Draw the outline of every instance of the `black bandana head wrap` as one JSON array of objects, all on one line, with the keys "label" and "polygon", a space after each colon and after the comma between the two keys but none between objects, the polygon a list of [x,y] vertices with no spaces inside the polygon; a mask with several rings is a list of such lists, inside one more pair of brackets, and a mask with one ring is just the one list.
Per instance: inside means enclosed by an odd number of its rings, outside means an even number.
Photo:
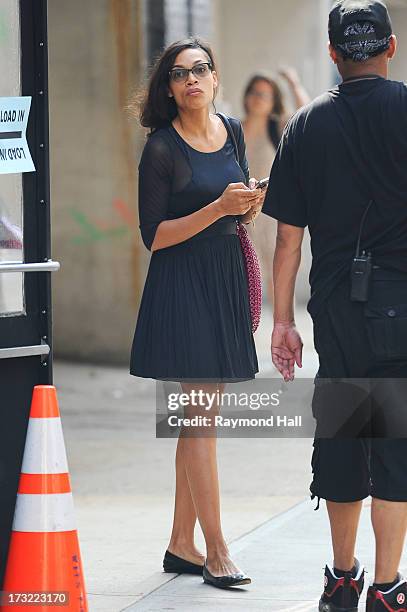
[{"label": "black bandana head wrap", "polygon": [[[380,39],[377,38],[374,26],[369,22],[356,22],[346,27],[344,34],[345,40],[347,36],[351,37],[349,42],[337,43],[335,47],[340,50],[343,56],[357,62],[362,62],[383,52],[389,48],[391,36],[387,36]],[[358,40],[354,39],[357,37],[361,39]],[[370,38],[369,35],[375,36]]]},{"label": "black bandana head wrap", "polygon": [[392,25],[386,5],[379,0],[337,0],[330,13],[328,26],[330,42],[334,48],[339,50],[343,56],[358,62],[362,62],[389,49],[392,32]]}]

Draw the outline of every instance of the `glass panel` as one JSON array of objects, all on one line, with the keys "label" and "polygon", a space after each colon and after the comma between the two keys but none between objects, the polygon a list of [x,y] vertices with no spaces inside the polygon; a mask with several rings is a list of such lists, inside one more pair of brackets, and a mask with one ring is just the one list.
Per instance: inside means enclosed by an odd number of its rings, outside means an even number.
[{"label": "glass panel", "polygon": [[[9,273],[1,272],[1,264],[7,262],[23,262],[23,204],[22,173],[14,174],[0,174],[0,316],[8,316],[25,313],[23,273]],[[0,7],[0,97],[12,97],[21,95],[20,70],[20,41],[19,0],[1,0]]]}]

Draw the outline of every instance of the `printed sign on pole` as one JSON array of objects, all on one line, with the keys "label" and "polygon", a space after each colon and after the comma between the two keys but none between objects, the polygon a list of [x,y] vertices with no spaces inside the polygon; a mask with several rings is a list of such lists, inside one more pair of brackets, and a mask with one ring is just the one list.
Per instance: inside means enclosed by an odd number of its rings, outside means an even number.
[{"label": "printed sign on pole", "polygon": [[31,103],[31,96],[21,96],[19,97],[0,97],[0,174],[19,173],[36,171],[33,163],[26,138],[26,131]]}]

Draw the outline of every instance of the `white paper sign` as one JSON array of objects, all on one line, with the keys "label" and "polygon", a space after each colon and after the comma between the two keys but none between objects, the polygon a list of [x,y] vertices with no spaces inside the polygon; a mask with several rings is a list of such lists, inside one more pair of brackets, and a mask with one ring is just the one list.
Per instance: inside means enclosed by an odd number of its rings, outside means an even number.
[{"label": "white paper sign", "polygon": [[30,153],[26,137],[26,131],[31,103],[31,96],[22,96],[20,97],[0,97],[0,174],[18,173],[35,171],[35,169]]}]

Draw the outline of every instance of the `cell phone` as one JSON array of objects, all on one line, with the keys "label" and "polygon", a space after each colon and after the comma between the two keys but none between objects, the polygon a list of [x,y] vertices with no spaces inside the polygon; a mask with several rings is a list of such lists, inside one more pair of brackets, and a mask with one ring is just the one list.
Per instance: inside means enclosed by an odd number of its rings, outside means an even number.
[{"label": "cell phone", "polygon": [[263,189],[267,187],[269,183],[269,177],[258,180],[254,188],[256,189],[258,188]]}]

